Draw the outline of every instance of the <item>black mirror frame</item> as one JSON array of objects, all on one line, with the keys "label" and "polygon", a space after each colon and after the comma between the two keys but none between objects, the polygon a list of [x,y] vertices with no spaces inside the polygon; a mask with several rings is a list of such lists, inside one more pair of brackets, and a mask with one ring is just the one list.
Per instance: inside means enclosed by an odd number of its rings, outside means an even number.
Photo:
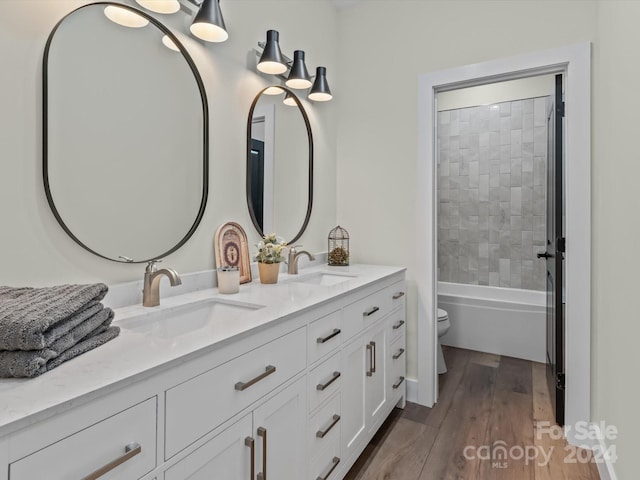
[{"label": "black mirror frame", "polygon": [[[308,225],[311,215],[313,203],[313,177],[314,155],[314,147],[312,130],[308,116],[301,102],[295,93],[290,89],[283,86],[277,85],[284,93],[288,93],[295,101],[301,113],[304,120],[309,142],[309,164],[308,187],[308,199],[306,215],[302,226],[292,240],[286,240],[288,245],[292,245],[302,236]],[[246,199],[249,212],[253,225],[262,238],[265,235],[257,220],[251,199],[251,187],[250,170],[253,114],[256,106],[260,98],[265,91],[274,87],[270,86],[259,91],[253,101],[249,111],[247,125],[246,179]]]},{"label": "black mirror frame", "polygon": [[[43,107],[42,130],[43,140],[42,151],[43,181],[46,198],[54,216],[64,231],[81,247],[95,255],[104,259],[120,263],[146,263],[152,260],[166,257],[183,246],[195,232],[204,215],[208,198],[209,178],[209,122],[208,101],[203,81],[193,59],[184,46],[170,30],[155,18],[144,12],[128,5],[113,2],[105,1],[90,3],[79,7],[66,14],[53,28],[47,39],[45,46],[43,60]],[[115,6],[129,10],[143,17],[160,30],[172,40],[186,61],[194,76],[201,97],[203,120],[203,160],[202,169],[203,179],[202,198],[198,213],[194,222],[186,234],[174,247],[163,253],[144,260],[134,260],[116,259],[105,256],[90,248],[77,238],[64,222],[55,205],[50,189],[48,170],[49,165],[47,143],[48,145],[48,60],[51,43],[56,32],[67,17],[84,8],[98,5]]]}]

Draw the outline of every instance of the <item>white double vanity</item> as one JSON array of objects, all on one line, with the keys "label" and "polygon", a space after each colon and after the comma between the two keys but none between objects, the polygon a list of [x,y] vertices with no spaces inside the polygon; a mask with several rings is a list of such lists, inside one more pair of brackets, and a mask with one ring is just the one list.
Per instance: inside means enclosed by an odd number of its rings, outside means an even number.
[{"label": "white double vanity", "polygon": [[246,284],[234,295],[221,295],[211,288],[163,298],[160,307],[148,308],[137,305],[117,308],[115,325],[122,327],[120,337],[33,380],[0,380],[0,480],[142,479],[147,480],[213,479],[218,480],[337,480],[343,478],[394,407],[405,403],[405,284],[403,268],[358,265],[341,268],[318,267],[302,270],[299,275],[285,275],[277,285]]}]

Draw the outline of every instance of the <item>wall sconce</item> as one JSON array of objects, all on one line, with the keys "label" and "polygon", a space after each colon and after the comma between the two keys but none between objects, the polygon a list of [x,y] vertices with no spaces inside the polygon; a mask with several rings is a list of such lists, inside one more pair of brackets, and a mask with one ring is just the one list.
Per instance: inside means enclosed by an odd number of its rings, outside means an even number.
[{"label": "wall sconce", "polygon": [[[276,76],[282,80],[287,87],[294,89],[307,89],[311,87],[308,98],[314,101],[327,101],[333,99],[326,77],[326,67],[317,67],[315,79],[309,75],[305,62],[305,52],[301,50],[295,50],[293,60],[282,53],[279,44],[279,32],[275,30],[267,30],[267,42],[258,42],[258,47],[255,51],[259,60],[256,67],[260,72]],[[274,94],[277,87],[270,87],[274,89]],[[286,97],[283,102],[287,103]]]},{"label": "wall sconce", "polygon": [[[196,7],[197,11],[190,27],[191,33],[199,39],[209,42],[223,42],[228,39],[228,35],[220,7],[219,0],[135,0],[143,9],[162,14],[171,14],[176,13],[182,9],[191,14]],[[148,20],[136,13],[134,9],[125,5],[121,7],[114,5],[105,6],[105,15],[114,22],[123,26],[140,28],[148,25]],[[169,43],[162,41],[169,48],[175,49]]]}]

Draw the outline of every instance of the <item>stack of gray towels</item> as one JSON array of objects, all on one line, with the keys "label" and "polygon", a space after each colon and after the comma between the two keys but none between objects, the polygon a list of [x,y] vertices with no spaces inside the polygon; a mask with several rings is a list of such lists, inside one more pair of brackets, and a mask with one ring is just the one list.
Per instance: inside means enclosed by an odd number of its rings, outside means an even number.
[{"label": "stack of gray towels", "polygon": [[119,328],[110,326],[114,315],[113,311],[101,303],[109,288],[103,283],[85,285],[64,285],[41,288],[17,288],[0,286],[0,377],[34,377],[54,368],[66,361],[99,346],[116,337],[119,333]]}]

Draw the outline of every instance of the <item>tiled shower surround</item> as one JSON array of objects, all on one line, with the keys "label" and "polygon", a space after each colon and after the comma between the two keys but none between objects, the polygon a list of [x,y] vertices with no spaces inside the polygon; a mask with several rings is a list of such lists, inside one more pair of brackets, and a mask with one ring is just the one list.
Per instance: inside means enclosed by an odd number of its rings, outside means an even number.
[{"label": "tiled shower surround", "polygon": [[438,273],[440,281],[468,284],[539,290],[546,290],[546,275],[545,262],[536,258],[536,253],[544,251],[545,243],[547,131],[546,120],[547,97],[535,98],[438,112]]}]

